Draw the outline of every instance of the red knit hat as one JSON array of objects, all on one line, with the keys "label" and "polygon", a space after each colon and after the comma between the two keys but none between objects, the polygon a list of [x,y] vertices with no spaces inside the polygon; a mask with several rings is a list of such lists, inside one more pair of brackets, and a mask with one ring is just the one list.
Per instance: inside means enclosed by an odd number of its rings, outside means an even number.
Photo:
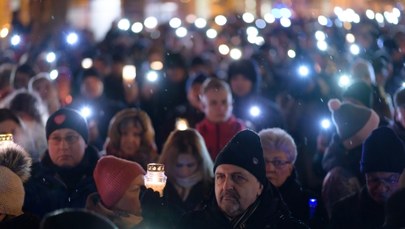
[{"label": "red knit hat", "polygon": [[115,157],[116,156],[104,156],[98,160],[98,161],[93,174],[96,186],[102,202],[107,208],[112,208],[122,197],[129,187],[131,183],[134,179],[140,175],[144,175],[146,172],[138,163]]}]

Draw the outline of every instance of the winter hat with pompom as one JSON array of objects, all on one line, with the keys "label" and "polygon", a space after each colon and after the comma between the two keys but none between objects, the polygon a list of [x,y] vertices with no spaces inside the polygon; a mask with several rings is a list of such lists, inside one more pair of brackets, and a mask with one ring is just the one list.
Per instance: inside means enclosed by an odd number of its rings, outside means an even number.
[{"label": "winter hat with pompom", "polygon": [[331,99],[328,103],[328,107],[332,114],[332,118],[338,134],[342,141],[346,149],[350,150],[355,148],[361,145],[366,138],[370,135],[372,131],[378,127],[379,122],[379,118],[375,111],[371,109],[353,104],[348,102],[341,103],[339,99]]},{"label": "winter hat with pompom", "polygon": [[8,215],[17,216],[22,215],[22,208],[25,196],[23,184],[30,176],[31,159],[27,152],[20,146],[12,142],[0,142],[0,213]]}]

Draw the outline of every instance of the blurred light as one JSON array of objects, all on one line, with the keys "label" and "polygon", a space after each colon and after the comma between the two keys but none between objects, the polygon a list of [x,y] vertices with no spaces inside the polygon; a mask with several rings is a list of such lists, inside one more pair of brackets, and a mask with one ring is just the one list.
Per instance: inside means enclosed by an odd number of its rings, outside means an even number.
[{"label": "blurred light", "polygon": [[124,18],[124,19],[119,20],[118,24],[117,25],[120,30],[126,31],[130,28],[130,24],[129,20]]},{"label": "blurred light", "polygon": [[227,23],[227,19],[226,17],[222,15],[217,15],[219,16],[216,16],[214,20],[217,25],[222,26],[226,24]]},{"label": "blurred light", "polygon": [[328,49],[328,45],[327,42],[323,41],[325,40],[321,40],[317,42],[317,48],[321,51],[326,51]]},{"label": "blurred light", "polygon": [[0,36],[1,38],[5,38],[8,34],[9,33],[9,29],[7,28],[2,28],[0,32]]},{"label": "blurred light", "polygon": [[298,67],[298,73],[300,76],[305,78],[306,77],[309,75],[309,70],[308,66],[304,65],[302,65]]},{"label": "blurred light", "polygon": [[231,58],[235,60],[237,60],[241,58],[242,57],[242,53],[240,49],[236,48],[234,48],[230,50],[230,54],[229,52]]},{"label": "blurred light", "polygon": [[49,63],[53,63],[56,59],[56,54],[53,52],[49,52],[46,56],[46,61]]},{"label": "blurred light", "polygon": [[344,21],[343,26],[346,30],[351,30],[352,26],[353,25],[349,22],[345,22]]},{"label": "blurred light", "polygon": [[366,11],[366,15],[368,19],[373,20],[374,20],[375,16],[375,15],[374,11],[373,11],[369,9],[367,10]]},{"label": "blurred light", "polygon": [[84,106],[86,107],[81,108],[80,112],[81,116],[85,118],[86,119],[91,116],[92,112],[90,108],[88,106]]},{"label": "blurred light", "polygon": [[354,55],[358,55],[360,53],[360,49],[358,45],[356,44],[352,44],[350,47],[350,52]]},{"label": "blurred light", "polygon": [[282,8],[281,10],[280,8],[280,13],[282,18],[291,18],[292,14],[290,10],[287,8]]},{"label": "blurred light", "polygon": [[51,80],[55,80],[58,76],[59,75],[58,70],[55,69],[51,71],[50,72],[49,76]]},{"label": "blurred light", "polygon": [[180,118],[176,119],[176,129],[182,131],[188,129],[189,125],[187,120],[183,118]]},{"label": "blurred light", "polygon": [[182,23],[180,19],[176,17],[172,18],[169,22],[169,24],[172,28],[176,28],[180,27]]},{"label": "blurred light", "polygon": [[402,87],[405,87],[405,82],[403,82],[402,85]]},{"label": "blurred light", "polygon": [[351,82],[350,77],[346,75],[341,75],[338,80],[338,86],[342,88],[345,88],[349,86]]},{"label": "blurred light", "polygon": [[254,37],[258,35],[259,33],[258,29],[252,26],[251,26],[247,28],[246,31],[246,32],[248,36],[252,36]]},{"label": "blurred light", "polygon": [[243,14],[242,17],[243,21],[247,23],[252,23],[254,20],[255,19],[253,14],[248,12],[247,12]]},{"label": "blurred light", "polygon": [[264,16],[264,20],[268,23],[270,23],[270,24],[275,22],[275,17],[270,13],[266,13]]},{"label": "blurred light", "polygon": [[315,34],[315,38],[319,41],[324,41],[326,38],[326,36],[324,32],[320,31],[316,31]]},{"label": "blurred light", "polygon": [[346,37],[346,41],[349,43],[354,43],[355,41],[355,36],[351,33],[347,33],[345,39]]},{"label": "blurred light", "polygon": [[21,41],[21,37],[18,35],[14,35],[12,36],[10,42],[11,40],[11,45],[15,46],[19,45]]},{"label": "blurred light", "polygon": [[293,50],[291,49],[287,51],[287,55],[292,59],[296,57],[296,52]]},{"label": "blurred light", "polygon": [[282,26],[287,28],[291,26],[291,20],[288,18],[281,18],[280,21],[280,23]]},{"label": "blurred light", "polygon": [[263,45],[265,42],[264,38],[262,36],[258,36],[256,37],[255,38],[255,42],[254,43],[259,46]]},{"label": "blurred light", "polygon": [[328,20],[327,17],[326,17],[322,15],[318,16],[318,23],[323,26],[326,26],[328,24]]},{"label": "blurred light", "polygon": [[333,10],[336,16],[337,15],[338,16],[342,14],[343,13],[343,9],[340,7],[334,7],[334,10]]},{"label": "blurred light", "polygon": [[122,74],[123,80],[126,81],[132,82],[136,77],[136,67],[133,65],[126,65],[123,67]]},{"label": "blurred light", "polygon": [[150,71],[146,73],[146,78],[149,82],[153,82],[157,81],[158,77],[158,73],[155,71]]},{"label": "blurred light", "polygon": [[164,69],[163,68],[163,63],[160,61],[154,61],[150,63],[150,67],[152,70],[156,70],[156,71]]},{"label": "blurred light", "polygon": [[255,105],[253,106],[249,109],[249,111],[250,115],[254,117],[258,117],[261,113],[261,109],[257,106]]},{"label": "blurred light", "polygon": [[206,36],[211,39],[212,39],[216,38],[218,33],[217,32],[216,30],[211,28],[210,30],[209,28],[206,32]]},{"label": "blurred light", "polygon": [[205,27],[207,25],[207,21],[205,19],[201,18],[197,18],[194,22],[194,23],[196,27],[201,29]]},{"label": "blurred light", "polygon": [[257,19],[255,22],[256,27],[260,29],[264,29],[266,26],[266,21],[262,19]]},{"label": "blurred light", "polygon": [[378,23],[384,23],[384,16],[380,13],[376,13],[375,18]]},{"label": "blurred light", "polygon": [[399,9],[394,7],[392,10],[393,15],[395,15],[398,19],[401,15],[401,13]]},{"label": "blurred light", "polygon": [[186,28],[184,27],[180,27],[178,28],[177,28],[175,32],[177,36],[181,38],[186,36],[188,32]]},{"label": "blurred light", "polygon": [[276,8],[273,8],[271,11],[271,13],[274,17],[278,19],[279,18],[281,18],[281,13],[280,9]]},{"label": "blurred light", "polygon": [[196,16],[192,14],[188,14],[190,15],[187,15],[185,19],[187,23],[191,24],[196,20]]},{"label": "blurred light", "polygon": [[143,24],[140,22],[135,22],[131,27],[132,32],[136,33],[140,33],[143,29]]},{"label": "blurred light", "polygon": [[73,45],[77,43],[79,38],[77,34],[78,33],[72,32],[68,34],[66,38],[66,42],[71,45]]},{"label": "blurred light", "polygon": [[93,62],[91,58],[84,58],[81,63],[82,68],[87,69],[91,68],[93,64]]},{"label": "blurred light", "polygon": [[219,45],[218,49],[219,53],[223,55],[227,55],[230,51],[230,49],[227,45],[223,44]]},{"label": "blurred light", "polygon": [[398,24],[398,18],[392,13],[388,12],[384,12],[384,16],[387,22],[394,24]]},{"label": "blurred light", "polygon": [[331,126],[331,121],[329,119],[325,118],[326,119],[322,119],[320,123],[321,127],[326,130],[330,128]]},{"label": "blurred light", "polygon": [[144,21],[144,26],[149,29],[153,29],[157,27],[158,23],[158,20],[154,17],[147,17]]}]

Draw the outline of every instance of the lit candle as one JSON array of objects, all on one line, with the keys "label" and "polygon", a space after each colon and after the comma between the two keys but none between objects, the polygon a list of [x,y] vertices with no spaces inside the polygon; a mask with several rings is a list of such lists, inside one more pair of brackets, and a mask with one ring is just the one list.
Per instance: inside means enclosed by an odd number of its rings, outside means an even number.
[{"label": "lit candle", "polygon": [[9,142],[9,141],[13,142],[13,135],[9,133],[7,134],[0,134],[0,142]]},{"label": "lit candle", "polygon": [[176,121],[176,129],[181,130],[185,130],[189,127],[188,122],[186,119],[182,118],[177,118]]},{"label": "lit candle", "polygon": [[133,65],[125,65],[123,68],[122,72],[122,76],[124,81],[126,84],[130,84],[133,83],[133,82],[136,77],[136,67]]},{"label": "lit candle", "polygon": [[144,181],[146,188],[150,188],[154,190],[155,191],[159,192],[161,198],[163,195],[163,190],[166,184],[167,177],[164,173],[164,166],[163,164],[155,163],[149,163],[147,166],[147,172],[145,176],[144,177]]}]

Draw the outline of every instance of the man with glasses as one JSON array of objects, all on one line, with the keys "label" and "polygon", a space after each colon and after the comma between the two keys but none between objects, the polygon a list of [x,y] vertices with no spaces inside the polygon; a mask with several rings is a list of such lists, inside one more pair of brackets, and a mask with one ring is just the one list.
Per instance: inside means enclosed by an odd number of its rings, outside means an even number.
[{"label": "man with glasses", "polygon": [[41,217],[45,214],[51,211],[62,208],[80,208],[85,207],[86,199],[89,194],[95,192],[96,190],[92,174],[98,159],[98,152],[92,147],[87,145],[88,139],[88,128],[86,120],[76,111],[72,109],[62,108],[51,115],[47,121],[46,126],[46,133],[48,148],[44,154],[40,162],[33,165],[32,174],[31,178],[27,183],[25,187],[26,194],[25,198],[24,209]]},{"label": "man with glasses", "polygon": [[366,186],[360,191],[343,199],[336,203],[332,209],[331,222],[332,228],[379,228],[383,225],[385,216],[384,211],[384,205],[389,197],[399,188],[399,179],[405,168],[405,151],[403,143],[394,132],[393,130],[387,127],[380,127],[372,132],[372,134],[367,138],[363,144],[362,158],[360,164],[360,171],[364,174],[366,182]]}]

